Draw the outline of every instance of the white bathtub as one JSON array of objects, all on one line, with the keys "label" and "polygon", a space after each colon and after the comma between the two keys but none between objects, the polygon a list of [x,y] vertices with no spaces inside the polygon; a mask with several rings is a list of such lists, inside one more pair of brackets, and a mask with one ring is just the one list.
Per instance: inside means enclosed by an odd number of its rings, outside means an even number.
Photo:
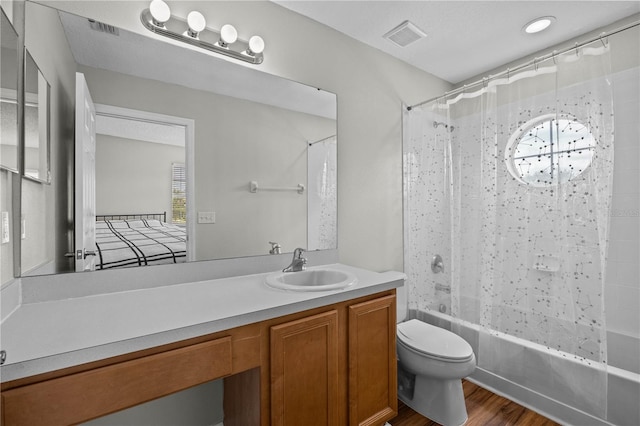
[{"label": "white bathtub", "polygon": [[[521,383],[501,377],[493,372],[479,367],[468,379],[494,392],[542,414],[562,424],[577,425],[622,425],[635,426],[640,425],[640,374],[611,365],[606,368],[608,391],[606,405],[606,413],[598,416],[588,413],[589,409],[581,406],[579,402],[574,401],[562,382],[557,386],[549,386],[542,376],[539,381],[534,377],[526,377],[526,383]],[[518,338],[498,333],[490,338],[504,339],[499,343],[503,347],[521,351],[530,364],[536,364],[541,359],[552,357],[557,361],[563,370],[571,371],[572,380],[579,386],[589,386],[591,380],[599,374],[597,370],[586,362],[576,361],[574,357],[564,356],[543,346]],[[630,338],[625,338],[608,333],[608,345],[629,344],[629,349],[617,348],[611,353],[621,353],[621,356],[610,356],[611,360],[619,359],[623,363],[634,367],[638,362],[637,354],[639,343]],[[419,311],[411,310],[409,316],[443,328],[451,330],[451,316],[435,311]],[[462,321],[458,329],[460,335],[469,342],[477,355],[480,329],[478,325]]]}]

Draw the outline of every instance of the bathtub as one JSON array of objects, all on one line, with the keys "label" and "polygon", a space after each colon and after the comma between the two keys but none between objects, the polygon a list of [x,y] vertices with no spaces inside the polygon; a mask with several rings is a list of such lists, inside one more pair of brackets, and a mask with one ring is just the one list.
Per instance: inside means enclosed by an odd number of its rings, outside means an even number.
[{"label": "bathtub", "polygon": [[[533,410],[559,423],[574,425],[640,425],[640,374],[636,371],[630,371],[611,364],[606,368],[608,393],[607,395],[606,414],[600,415],[589,414],[589,407],[581,407],[579,402],[573,402],[569,391],[560,386],[549,386],[543,378],[526,376],[526,383],[521,383],[503,378],[491,371],[478,367],[468,380]],[[589,386],[589,381],[601,373],[587,362],[576,361],[574,358],[529,341],[500,333],[492,333],[491,338],[502,339],[499,343],[502,348],[519,352],[525,356],[528,363],[534,365],[542,359],[552,357],[559,367],[565,371],[569,371],[578,386]],[[610,357],[612,363],[619,359],[621,363],[637,367],[638,361],[639,342],[635,339],[608,333],[608,345],[628,344],[628,348],[614,351],[623,355]],[[410,310],[409,316],[452,331],[451,316],[436,311]],[[477,355],[479,338],[481,331],[479,325],[457,320],[455,331],[469,342]]]}]

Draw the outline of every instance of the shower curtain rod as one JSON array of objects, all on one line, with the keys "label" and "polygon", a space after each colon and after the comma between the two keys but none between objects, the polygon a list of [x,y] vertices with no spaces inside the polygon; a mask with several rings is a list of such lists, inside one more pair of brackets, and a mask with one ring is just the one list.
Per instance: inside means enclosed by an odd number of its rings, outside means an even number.
[{"label": "shower curtain rod", "polygon": [[337,135],[332,135],[327,137],[326,137],[316,141],[312,142],[308,142],[308,146],[312,146],[313,145],[330,139],[336,136]]},{"label": "shower curtain rod", "polygon": [[576,42],[575,45],[558,51],[556,50],[540,57],[537,57],[527,62],[513,68],[509,68],[494,75],[490,75],[474,82],[462,86],[447,92],[442,95],[432,98],[410,106],[405,107],[409,111],[414,108],[439,99],[463,92],[467,89],[487,82],[496,78],[512,72],[516,72],[530,66],[555,57],[598,41],[605,43],[603,39],[610,36],[627,30],[636,26],[640,25],[640,19],[609,32],[603,32],[597,36],[580,43]]}]

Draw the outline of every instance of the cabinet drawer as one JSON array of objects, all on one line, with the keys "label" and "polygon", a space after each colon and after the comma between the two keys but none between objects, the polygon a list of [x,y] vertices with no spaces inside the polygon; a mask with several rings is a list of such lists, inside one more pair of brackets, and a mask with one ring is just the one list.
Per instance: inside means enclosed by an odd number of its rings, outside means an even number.
[{"label": "cabinet drawer", "polygon": [[232,364],[231,336],[219,339],[84,372],[10,390],[2,393],[3,417],[3,425],[57,425],[78,423],[108,414],[231,374]]}]

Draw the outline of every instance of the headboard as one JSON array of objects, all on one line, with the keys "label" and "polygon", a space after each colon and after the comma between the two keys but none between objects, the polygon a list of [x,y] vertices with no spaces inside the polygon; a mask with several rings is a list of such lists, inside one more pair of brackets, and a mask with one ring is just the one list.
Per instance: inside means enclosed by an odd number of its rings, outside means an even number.
[{"label": "headboard", "polygon": [[153,213],[131,214],[120,214],[100,215],[96,215],[96,221],[115,220],[141,219],[153,219],[162,221],[163,223],[166,222],[166,211],[162,213]]}]

